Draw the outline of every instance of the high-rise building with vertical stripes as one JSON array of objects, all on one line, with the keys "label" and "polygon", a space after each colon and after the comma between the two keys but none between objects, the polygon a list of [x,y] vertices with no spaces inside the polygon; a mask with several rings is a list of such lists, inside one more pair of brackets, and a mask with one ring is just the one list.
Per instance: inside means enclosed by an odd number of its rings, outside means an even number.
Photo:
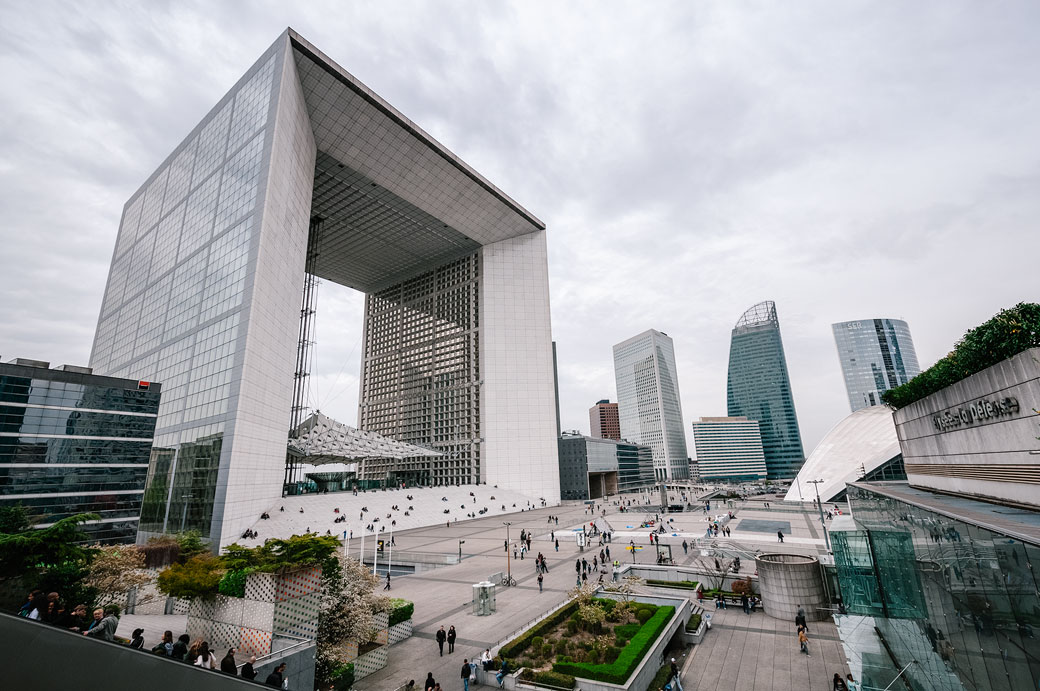
[{"label": "high-rise building with vertical stripes", "polygon": [[732,332],[727,387],[727,407],[729,417],[742,416],[759,422],[767,471],[769,479],[794,478],[804,461],[804,455],[777,314],[774,302],[764,301],[746,310],[736,324]]},{"label": "high-rise building with vertical stripes", "polygon": [[760,429],[757,421],[749,420],[745,417],[703,417],[692,423],[696,456],[701,480],[723,480],[736,482],[761,480],[766,478],[767,474]]},{"label": "high-rise building with vertical stripes", "polygon": [[904,320],[880,318],[834,323],[832,328],[852,413],[862,408],[882,404],[881,395],[884,391],[904,384],[921,372],[908,325]]}]

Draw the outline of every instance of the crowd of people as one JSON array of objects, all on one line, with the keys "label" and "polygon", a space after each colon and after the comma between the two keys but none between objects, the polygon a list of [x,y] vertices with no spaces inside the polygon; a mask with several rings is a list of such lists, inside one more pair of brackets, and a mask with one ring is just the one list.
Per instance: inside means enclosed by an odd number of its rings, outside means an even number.
[{"label": "crowd of people", "polygon": [[[123,643],[115,636],[120,620],[120,608],[113,604],[93,609],[92,615],[87,614],[88,608],[86,604],[77,604],[70,611],[58,592],[45,593],[38,589],[32,591],[17,612],[18,616],[52,626],[114,643]],[[207,641],[199,639],[192,641],[186,632],[175,640],[172,631],[167,630],[160,641],[149,649],[149,653],[165,656],[175,660],[206,669],[217,670],[225,674],[241,677],[246,680],[257,681],[258,672],[253,668],[257,657],[253,654],[239,670],[237,665],[235,648],[230,648],[220,660]],[[282,689],[285,663],[266,677],[263,683]],[[130,641],[125,644],[130,648],[144,651],[144,629],[138,628],[131,633]]]}]

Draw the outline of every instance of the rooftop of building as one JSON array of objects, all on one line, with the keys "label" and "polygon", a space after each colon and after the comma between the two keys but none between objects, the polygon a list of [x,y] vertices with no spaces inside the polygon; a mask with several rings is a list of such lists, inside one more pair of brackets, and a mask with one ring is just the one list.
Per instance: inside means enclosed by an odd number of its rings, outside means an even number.
[{"label": "rooftop of building", "polygon": [[963,497],[944,494],[912,487],[906,482],[853,482],[849,485],[869,491],[958,520],[963,521],[1040,547],[1040,511]]},{"label": "rooftop of building", "polygon": [[161,387],[160,383],[94,374],[92,368],[83,366],[64,364],[52,368],[50,362],[25,358],[14,358],[6,362],[0,362],[0,374],[11,376],[67,382],[75,384],[88,384],[94,386],[107,386],[111,388],[158,391]]},{"label": "rooftop of building", "polygon": [[735,416],[731,417],[700,417],[698,421],[702,423],[719,422],[746,422],[751,421],[745,416]]},{"label": "rooftop of building", "polygon": [[734,330],[770,324],[778,327],[778,319],[774,302],[768,300],[756,304],[746,310],[741,316],[735,325]]}]

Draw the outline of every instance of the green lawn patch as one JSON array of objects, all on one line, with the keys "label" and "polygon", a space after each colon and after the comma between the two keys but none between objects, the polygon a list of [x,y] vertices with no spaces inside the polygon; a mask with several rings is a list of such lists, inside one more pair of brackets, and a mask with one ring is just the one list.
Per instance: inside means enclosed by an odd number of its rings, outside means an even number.
[{"label": "green lawn patch", "polygon": [[694,590],[698,587],[699,582],[686,580],[682,581],[668,581],[647,579],[646,584],[662,587],[667,587]]}]

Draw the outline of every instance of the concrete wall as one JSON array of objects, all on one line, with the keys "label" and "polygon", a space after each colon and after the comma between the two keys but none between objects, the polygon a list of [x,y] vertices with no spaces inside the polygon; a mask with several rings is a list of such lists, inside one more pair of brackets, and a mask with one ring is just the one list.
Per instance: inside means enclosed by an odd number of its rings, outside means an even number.
[{"label": "concrete wall", "polygon": [[830,615],[827,597],[818,560],[809,556],[789,554],[762,554],[756,560],[759,579],[758,583],[764,611],[773,618],[794,621],[799,605],[804,606],[807,621],[818,621],[827,619]]},{"label": "concrete wall", "polygon": [[[1006,501],[1040,507],[1040,448],[1038,418],[1033,411],[1040,408],[1040,347],[1023,352],[895,412],[894,419],[910,485],[951,493]],[[1016,410],[1001,410],[993,405],[1013,399]]]}]

